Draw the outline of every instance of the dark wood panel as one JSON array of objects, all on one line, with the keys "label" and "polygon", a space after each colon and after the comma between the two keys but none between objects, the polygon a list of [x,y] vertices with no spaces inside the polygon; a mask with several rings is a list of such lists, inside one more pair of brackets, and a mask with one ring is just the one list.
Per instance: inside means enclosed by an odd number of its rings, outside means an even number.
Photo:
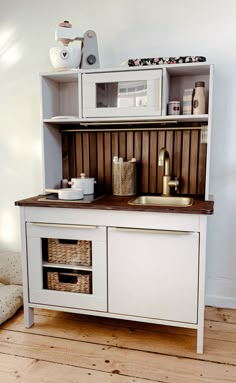
[{"label": "dark wood panel", "polygon": [[195,194],[197,189],[198,169],[197,170],[198,156],[198,131],[192,131],[191,134],[191,138],[190,157],[190,163],[189,182],[189,193],[191,194]]},{"label": "dark wood panel", "polygon": [[[97,171],[97,157],[98,153],[97,146],[97,137],[98,133],[92,132],[90,133],[89,134],[89,175],[92,177],[96,177],[98,172]],[[103,152],[104,151],[101,151],[101,156]]]},{"label": "dark wood panel", "polygon": [[94,174],[97,183],[96,185],[96,189],[100,192],[102,192],[105,187],[105,172],[104,159],[105,155],[104,144],[104,135],[101,131],[101,133],[97,133],[97,142],[96,147],[97,145],[97,149],[96,158],[95,155],[94,154],[94,159],[95,157],[97,161],[96,165],[97,167],[97,175],[95,172]]},{"label": "dark wood panel", "polygon": [[127,150],[127,160],[131,160],[134,156],[134,132],[127,132],[127,142],[126,146]]},{"label": "dark wood panel", "polygon": [[152,131],[151,133],[150,131],[150,144],[149,148],[150,152],[149,153],[150,157],[149,170],[149,192],[152,193],[157,193],[157,172],[158,162],[157,143],[157,136],[156,132]]},{"label": "dark wood panel", "polygon": [[69,135],[68,138],[68,145],[69,151],[68,155],[69,163],[69,178],[73,177],[77,174],[76,161],[76,149],[75,136],[73,135]]},{"label": "dark wood panel", "polygon": [[119,133],[117,132],[112,132],[111,135],[112,151],[112,157],[117,156],[119,157]]},{"label": "dark wood panel", "polygon": [[173,145],[174,141],[173,139],[174,131],[170,130],[165,132],[165,146],[169,153],[170,157],[170,173],[172,176],[173,172],[173,163],[174,159],[173,152]]},{"label": "dark wood panel", "polygon": [[76,154],[77,170],[76,177],[80,177],[80,174],[83,173],[84,166],[83,163],[83,148],[82,135],[80,134],[78,135],[76,135]]},{"label": "dark wood panel", "polygon": [[150,165],[149,158],[149,143],[150,141],[149,132],[145,131],[143,132],[142,133],[142,178],[142,192],[144,193],[148,193],[149,191],[149,169]]},{"label": "dark wood panel", "polygon": [[106,132],[105,134],[104,132],[104,151],[105,149],[104,164],[105,182],[104,191],[111,192],[112,184],[112,153],[111,138],[111,134],[110,132]]},{"label": "dark wood panel", "polygon": [[118,138],[119,146],[118,144],[119,149],[118,156],[127,159],[126,156],[127,158],[127,141],[126,132],[121,132],[118,134]]},{"label": "dark wood panel", "polygon": [[201,143],[199,147],[199,157],[198,168],[198,172],[199,178],[198,176],[197,192],[196,194],[202,195],[204,194],[205,186],[205,182],[206,164],[206,160],[207,146],[205,143]]},{"label": "dark wood panel", "polygon": [[70,153],[68,141],[68,134],[64,134],[63,132],[62,137],[62,167],[63,177],[67,179],[69,179],[69,155]]},{"label": "dark wood panel", "polygon": [[142,150],[142,136],[141,131],[137,131],[135,132],[134,133],[134,158],[136,158],[137,164],[137,190],[138,194],[142,193],[142,156],[141,158]]},{"label": "dark wood panel", "polygon": [[63,169],[63,178],[79,177],[81,172],[85,172],[87,176],[95,177],[97,181],[96,189],[102,192],[112,192],[112,162],[114,156],[123,157],[125,162],[133,157],[137,159],[137,179],[138,193],[162,193],[162,177],[164,173],[164,166],[158,166],[158,158],[161,147],[166,147],[170,156],[170,173],[173,178],[177,177],[180,183],[177,194],[189,194],[203,196],[205,189],[206,159],[206,144],[200,142],[200,130],[171,130],[133,131],[82,132],[62,133]]},{"label": "dark wood panel", "polygon": [[[164,166],[157,166],[157,193],[160,194],[162,193],[162,177],[164,174]],[[158,154],[159,154],[162,147],[165,147],[165,132],[163,131],[159,131],[161,132],[156,132],[156,133],[158,136],[157,142],[157,146]]]},{"label": "dark wood panel", "polygon": [[187,194],[189,189],[189,165],[190,145],[190,133],[189,131],[185,131],[183,132],[182,151],[182,166],[181,164],[182,170],[182,182],[181,189],[184,194]]},{"label": "dark wood panel", "polygon": [[90,133],[82,133],[83,147],[83,171],[86,175],[88,178],[90,175],[90,150],[93,150],[90,148],[89,141],[89,137]]}]

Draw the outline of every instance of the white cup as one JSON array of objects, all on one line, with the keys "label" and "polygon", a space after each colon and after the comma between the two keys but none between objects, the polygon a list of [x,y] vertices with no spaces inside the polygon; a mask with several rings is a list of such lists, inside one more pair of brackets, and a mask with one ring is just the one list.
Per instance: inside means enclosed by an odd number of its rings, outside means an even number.
[{"label": "white cup", "polygon": [[51,62],[52,64],[55,69],[75,69],[79,67],[81,58],[81,51],[80,47],[76,46],[59,46],[57,47],[52,47],[50,50],[50,56]]}]

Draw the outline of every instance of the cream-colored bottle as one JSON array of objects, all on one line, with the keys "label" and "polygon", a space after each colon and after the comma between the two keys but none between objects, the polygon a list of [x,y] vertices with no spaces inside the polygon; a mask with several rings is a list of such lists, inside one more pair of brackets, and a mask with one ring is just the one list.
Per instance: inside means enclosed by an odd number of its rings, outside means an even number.
[{"label": "cream-colored bottle", "polygon": [[193,114],[205,114],[206,112],[206,104],[205,87],[205,83],[201,81],[199,81],[195,83],[195,86],[193,100]]}]

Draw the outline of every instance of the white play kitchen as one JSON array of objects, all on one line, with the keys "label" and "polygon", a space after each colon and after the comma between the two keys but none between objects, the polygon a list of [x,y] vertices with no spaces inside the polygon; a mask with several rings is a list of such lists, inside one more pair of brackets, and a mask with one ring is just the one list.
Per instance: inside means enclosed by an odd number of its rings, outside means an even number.
[{"label": "white play kitchen", "polygon": [[[203,352],[206,241],[207,219],[213,212],[213,202],[209,200],[209,167],[212,112],[213,66],[206,63],[196,63],[152,65],[111,69],[83,69],[41,73],[44,180],[44,189],[73,189],[73,183],[79,182],[79,189],[83,189],[83,184],[88,178],[91,193],[75,199],[63,199],[50,192],[16,202],[21,212],[22,252],[23,261],[25,326],[29,327],[34,323],[33,308],[40,308],[139,321],[197,329],[197,353]],[[206,100],[205,110],[200,115],[191,109],[186,113],[186,103],[183,109],[183,95],[188,95],[195,86],[203,87]],[[175,101],[179,102],[169,108],[167,104]]]}]

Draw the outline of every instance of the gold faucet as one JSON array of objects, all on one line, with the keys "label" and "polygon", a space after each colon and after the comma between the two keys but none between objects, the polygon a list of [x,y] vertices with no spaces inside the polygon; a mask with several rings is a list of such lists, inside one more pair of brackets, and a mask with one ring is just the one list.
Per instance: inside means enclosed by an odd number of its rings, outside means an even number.
[{"label": "gold faucet", "polygon": [[158,164],[158,166],[164,166],[164,174],[162,180],[163,186],[162,195],[166,196],[170,196],[170,188],[173,187],[174,187],[176,191],[179,185],[179,181],[177,179],[173,180],[171,180],[170,171],[170,158],[169,153],[164,146],[160,150]]}]

